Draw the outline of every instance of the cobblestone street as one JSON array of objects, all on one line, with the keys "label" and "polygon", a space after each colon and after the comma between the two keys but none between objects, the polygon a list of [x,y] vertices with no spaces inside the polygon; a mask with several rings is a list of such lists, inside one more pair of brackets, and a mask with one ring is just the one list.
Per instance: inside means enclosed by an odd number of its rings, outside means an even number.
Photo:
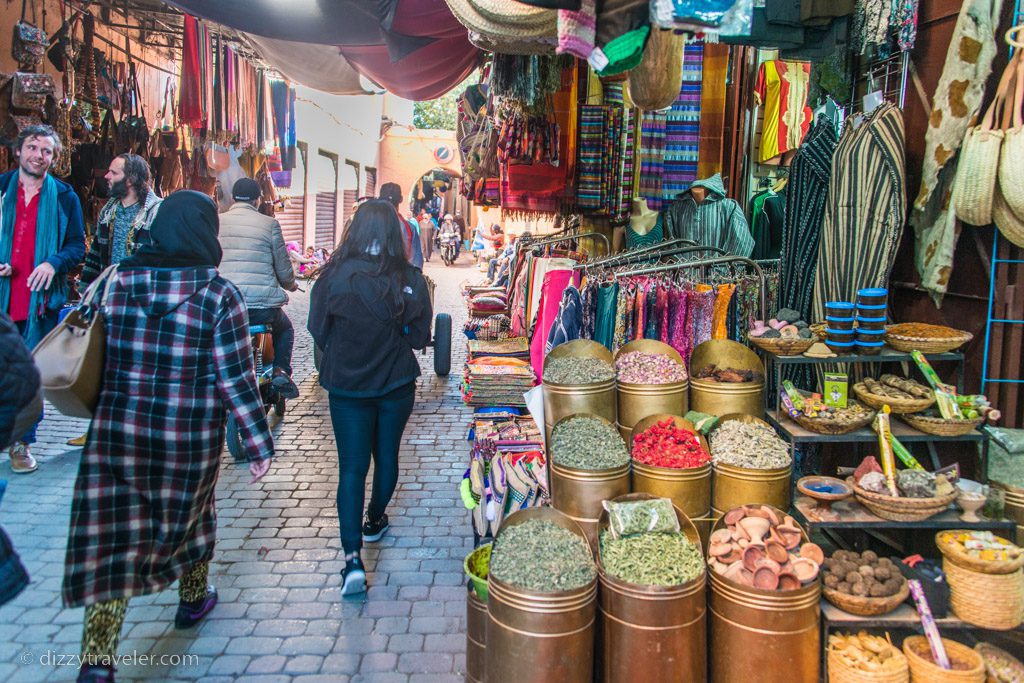
[{"label": "cobblestone street", "polygon": [[[325,392],[318,386],[312,362],[312,342],[305,328],[309,294],[295,293],[287,310],[296,329],[295,376],[302,395],[290,403],[284,421],[275,423],[276,457],[269,474],[253,486],[246,467],[234,464],[226,452],[218,486],[218,541],[209,576],[220,592],[220,603],[205,621],[192,630],[178,631],[172,627],[178,600],[176,589],[130,600],[119,656],[183,655],[178,665],[119,662],[117,680],[292,681],[462,681],[464,666],[465,588],[461,561],[472,546],[472,532],[456,491],[466,460],[465,434],[468,414],[456,391],[466,353],[462,328],[466,312],[457,285],[481,278],[465,254],[457,266],[446,269],[437,257],[425,270],[436,281],[435,308],[453,315],[452,373],[444,379],[433,374],[433,350],[422,355],[416,407],[405,433],[398,489],[389,511],[392,528],[382,541],[363,549],[370,587],[365,596],[342,599],[339,592],[341,557],[336,507],[337,459]],[[40,463],[36,474],[12,475],[5,451],[0,462],[0,477],[10,481],[0,508],[0,519],[32,576],[32,583],[18,598],[0,609],[0,681],[75,680],[81,633],[83,609],[62,609],[60,593],[71,496],[81,450],[64,443],[85,430],[85,423],[53,412],[48,412],[33,451]]]}]

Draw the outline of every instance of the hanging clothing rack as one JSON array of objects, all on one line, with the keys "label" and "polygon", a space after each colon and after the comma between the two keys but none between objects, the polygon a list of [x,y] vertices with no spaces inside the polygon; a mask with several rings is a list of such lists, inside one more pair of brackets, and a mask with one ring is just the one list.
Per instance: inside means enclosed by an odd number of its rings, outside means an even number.
[{"label": "hanging clothing rack", "polygon": [[758,281],[759,287],[760,308],[759,312],[762,318],[767,308],[766,282],[764,272],[760,265],[755,261],[745,257],[735,256],[726,256],[721,258],[703,259],[673,264],[644,267],[618,274],[624,277],[697,268],[705,268],[712,266],[741,264],[748,266],[753,272]]},{"label": "hanging clothing rack", "polygon": [[674,238],[655,244],[637,248],[618,253],[590,263],[591,266],[613,265],[622,259],[670,248],[676,246],[698,246],[696,242],[692,240],[684,238]]},{"label": "hanging clothing rack", "polygon": [[660,259],[685,254],[689,254],[703,252],[709,252],[721,255],[727,255],[726,251],[718,247],[713,246],[693,245],[677,247],[660,252],[648,253],[638,253],[619,261],[608,264],[596,263],[584,263],[578,264],[573,268],[580,269],[587,269],[604,266],[613,268],[645,261],[650,259],[655,256]]}]

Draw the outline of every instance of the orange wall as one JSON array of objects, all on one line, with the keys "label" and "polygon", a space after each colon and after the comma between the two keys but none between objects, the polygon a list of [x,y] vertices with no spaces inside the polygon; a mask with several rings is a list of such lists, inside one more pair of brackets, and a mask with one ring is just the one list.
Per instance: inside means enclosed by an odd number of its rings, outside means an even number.
[{"label": "orange wall", "polygon": [[[422,175],[436,168],[441,168],[456,176],[461,176],[461,165],[454,132],[448,131],[410,129],[399,124],[388,130],[381,141],[379,159],[379,179],[378,186],[388,182],[398,183],[403,189],[403,211],[408,211],[408,201],[414,185]],[[434,153],[440,150],[441,161]]]}]

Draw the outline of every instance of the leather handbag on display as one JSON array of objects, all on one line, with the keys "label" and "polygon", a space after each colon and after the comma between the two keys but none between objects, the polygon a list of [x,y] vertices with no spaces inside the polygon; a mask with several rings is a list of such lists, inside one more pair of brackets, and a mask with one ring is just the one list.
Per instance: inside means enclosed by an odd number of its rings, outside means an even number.
[{"label": "leather handbag on display", "polygon": [[33,357],[40,372],[42,392],[60,413],[71,417],[92,418],[97,404],[102,383],[106,348],[105,324],[102,309],[116,276],[117,264],[109,267],[92,283],[83,296],[80,306],[67,315],[33,350]]},{"label": "leather handbag on display", "polygon": [[[40,66],[49,46],[47,34],[41,29],[26,20],[26,10],[27,0],[22,0],[21,19],[14,25],[12,41],[12,55],[22,71],[33,71]],[[34,0],[32,1],[33,21],[37,21]]]}]

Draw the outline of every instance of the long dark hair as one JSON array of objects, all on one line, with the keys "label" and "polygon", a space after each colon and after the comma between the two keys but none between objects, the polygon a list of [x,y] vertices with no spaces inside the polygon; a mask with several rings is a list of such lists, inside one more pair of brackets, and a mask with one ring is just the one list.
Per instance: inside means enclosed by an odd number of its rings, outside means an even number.
[{"label": "long dark hair", "polygon": [[394,206],[386,200],[374,199],[363,203],[356,211],[341,242],[324,267],[321,277],[328,276],[345,261],[356,260],[368,261],[377,264],[373,275],[386,277],[389,281],[388,295],[398,312],[403,308],[402,290],[405,285],[405,275],[407,264],[401,220]]}]

